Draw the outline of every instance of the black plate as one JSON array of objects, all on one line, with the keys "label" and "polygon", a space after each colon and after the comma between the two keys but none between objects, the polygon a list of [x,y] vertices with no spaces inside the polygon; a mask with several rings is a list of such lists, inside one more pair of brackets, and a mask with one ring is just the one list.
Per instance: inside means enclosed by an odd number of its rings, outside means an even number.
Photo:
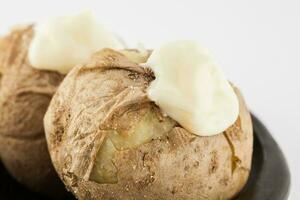
[{"label": "black plate", "polygon": [[[288,198],[290,183],[290,173],[285,159],[279,147],[265,127],[256,117],[252,116],[254,129],[254,149],[252,167],[250,177],[246,186],[235,200],[285,200]],[[47,199],[47,198],[31,192],[11,178],[0,163],[0,199],[11,200],[34,200]]]},{"label": "black plate", "polygon": [[235,200],[284,200],[288,199],[290,184],[290,174],[287,163],[282,152],[277,144],[269,132],[266,128],[256,117],[252,115],[253,124],[254,132],[254,148],[252,166],[250,177],[246,186],[238,196]]}]

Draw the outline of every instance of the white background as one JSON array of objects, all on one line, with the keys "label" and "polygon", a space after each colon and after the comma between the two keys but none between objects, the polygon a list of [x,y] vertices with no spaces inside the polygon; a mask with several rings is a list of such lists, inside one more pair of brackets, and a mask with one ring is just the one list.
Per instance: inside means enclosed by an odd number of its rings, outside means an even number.
[{"label": "white background", "polygon": [[197,39],[212,51],[220,66],[227,75],[229,79],[241,88],[250,108],[265,124],[279,143],[288,159],[292,175],[292,189],[290,199],[295,200],[300,199],[300,127],[300,78],[300,1],[294,0],[253,0],[249,1],[239,0],[214,1],[184,0],[178,1],[158,0],[134,0],[78,1],[64,1],[4,0],[0,0],[0,32],[6,32],[11,25],[27,22],[36,21],[48,16],[84,9],[93,9],[101,22],[108,25],[128,43],[130,47],[135,47],[138,42],[144,43],[148,48],[152,48],[163,42],[175,39]]}]

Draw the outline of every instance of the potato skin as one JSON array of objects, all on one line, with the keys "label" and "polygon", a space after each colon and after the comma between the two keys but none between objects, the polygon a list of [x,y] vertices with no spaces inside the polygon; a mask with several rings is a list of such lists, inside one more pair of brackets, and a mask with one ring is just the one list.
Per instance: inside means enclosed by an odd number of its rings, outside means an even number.
[{"label": "potato skin", "polygon": [[43,126],[43,118],[47,108],[53,95],[64,76],[57,73],[37,70],[31,67],[27,58],[27,53],[31,39],[33,36],[33,26],[15,28],[9,35],[0,39],[0,71],[1,75],[0,96],[0,155],[3,163],[12,176],[32,190],[56,196],[65,193],[65,189],[63,185],[60,181],[52,165],[46,143]]},{"label": "potato skin", "polygon": [[235,124],[222,133],[211,137],[203,137],[195,135],[176,125],[166,136],[141,145],[136,148],[118,151],[115,155],[113,161],[118,171],[117,176],[119,181],[115,184],[99,184],[89,179],[98,151],[108,133],[112,129],[124,132],[132,125],[132,121],[141,114],[142,110],[152,108],[156,110],[158,118],[164,119],[158,107],[146,97],[146,88],[153,79],[151,72],[130,61],[123,54],[107,49],[95,54],[87,64],[75,67],[64,80],[54,96],[51,102],[44,119],[44,124],[48,145],[53,163],[62,180],[78,199],[114,199],[131,200],[145,199],[158,200],[164,199],[168,200],[185,199],[229,199],[235,196],[242,188],[246,182],[250,171],[252,152],[253,135],[250,115],[238,90],[235,88],[240,104],[240,112],[239,117]]}]

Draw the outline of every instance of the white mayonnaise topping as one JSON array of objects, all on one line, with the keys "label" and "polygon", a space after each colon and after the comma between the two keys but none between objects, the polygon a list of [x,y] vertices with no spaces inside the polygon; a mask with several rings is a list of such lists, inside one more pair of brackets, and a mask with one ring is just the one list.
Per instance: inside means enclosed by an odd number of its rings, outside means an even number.
[{"label": "white mayonnaise topping", "polygon": [[29,60],[33,67],[39,69],[58,71],[59,72],[65,74],[78,64],[85,61],[95,52],[104,48],[120,49],[124,48],[122,42],[112,33],[103,26],[97,22],[94,16],[91,12],[83,12],[76,15],[59,17],[52,18],[44,22],[38,24],[35,28],[35,34],[29,49]]},{"label": "white mayonnaise topping", "polygon": [[174,41],[166,44],[157,49],[155,49],[146,64],[154,71],[156,78],[150,85],[148,89],[148,97],[152,100],[169,116],[175,120],[183,127],[194,134],[202,136],[210,136],[220,133],[236,122],[239,112],[239,105],[237,97],[232,87],[216,64],[207,50],[195,41]]}]

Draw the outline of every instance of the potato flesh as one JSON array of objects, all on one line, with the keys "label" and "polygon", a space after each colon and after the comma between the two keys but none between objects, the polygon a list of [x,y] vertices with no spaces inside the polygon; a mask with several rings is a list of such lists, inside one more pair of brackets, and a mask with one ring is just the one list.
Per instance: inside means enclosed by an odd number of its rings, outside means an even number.
[{"label": "potato flesh", "polygon": [[112,159],[116,151],[116,149],[110,139],[108,137],[104,143],[98,153],[96,159],[95,165],[90,177],[91,180],[100,183],[115,183],[117,182],[117,178],[116,174],[117,170],[112,161]]},{"label": "potato flesh", "polygon": [[130,148],[133,148],[150,141],[153,139],[163,136],[166,133],[171,130],[171,129],[174,125],[174,122],[169,119],[166,119],[162,122],[160,122],[154,112],[148,111],[144,116],[139,123],[135,124],[137,125],[131,129],[128,134],[120,134],[119,135],[117,131],[112,132],[108,137],[110,138],[117,150],[122,150]]},{"label": "potato flesh", "polygon": [[162,122],[158,119],[154,112],[149,111],[149,112],[145,114],[143,118],[130,130],[128,134],[120,134],[116,131],[111,131],[111,132],[103,145],[97,154],[96,161],[90,177],[90,180],[94,181],[98,183],[117,183],[117,170],[113,162],[114,156],[117,151],[125,150],[130,148],[134,148],[150,141],[153,139],[161,137],[165,135],[175,126],[175,122],[169,118],[165,118]]}]

